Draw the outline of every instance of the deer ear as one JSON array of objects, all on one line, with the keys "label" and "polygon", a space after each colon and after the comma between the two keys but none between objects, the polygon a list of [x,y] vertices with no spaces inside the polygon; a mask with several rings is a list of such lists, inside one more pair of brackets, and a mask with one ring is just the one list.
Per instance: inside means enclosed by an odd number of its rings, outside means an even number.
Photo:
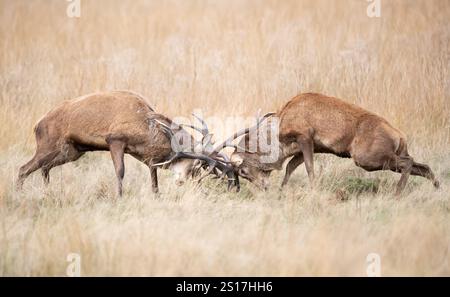
[{"label": "deer ear", "polygon": [[241,156],[237,154],[232,154],[231,159],[231,164],[232,162],[233,166],[238,167],[243,163],[243,159],[242,156]]}]

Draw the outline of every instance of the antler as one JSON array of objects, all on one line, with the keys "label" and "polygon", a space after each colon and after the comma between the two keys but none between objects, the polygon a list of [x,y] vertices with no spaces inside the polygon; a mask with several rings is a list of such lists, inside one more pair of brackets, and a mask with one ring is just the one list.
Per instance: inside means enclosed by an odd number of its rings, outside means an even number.
[{"label": "antler", "polygon": [[210,134],[207,124],[201,117],[196,115],[197,114],[193,113],[192,114],[202,125],[202,132],[201,132],[203,136],[205,136],[209,134]]},{"label": "antler", "polygon": [[[263,117],[259,117],[260,111],[258,111],[257,122],[253,127],[243,129],[237,132],[211,150],[207,148],[211,145],[211,140],[212,134],[209,133],[208,127],[205,121],[197,115],[193,114],[194,117],[202,124],[202,128],[191,125],[179,125],[189,127],[199,132],[203,135],[203,152],[207,152],[207,156],[205,153],[197,154],[199,153],[184,152],[178,142],[179,141],[172,141],[173,137],[175,137],[174,133],[170,127],[164,123],[156,119],[152,119],[159,124],[168,138],[171,140],[172,145],[175,145],[176,153],[169,160],[159,163],[154,164],[151,166],[162,166],[170,163],[180,158],[201,160],[207,164],[208,168],[205,174],[201,177],[199,181],[208,175],[214,172],[218,177],[217,169],[222,172],[221,176],[228,176],[228,189],[230,190],[234,184],[237,188],[238,192],[240,188],[239,179],[228,157],[220,152],[224,147],[233,147],[236,149],[241,149],[248,152],[255,153],[232,143],[237,138],[259,128],[260,124],[267,118],[275,114],[274,112],[267,113]],[[207,140],[205,145],[205,139]]]},{"label": "antler", "polygon": [[240,186],[238,176],[235,174],[234,169],[229,163],[229,159],[223,154],[217,155],[224,159],[223,160],[212,157],[202,154],[188,152],[184,152],[178,142],[172,140],[175,135],[170,127],[164,123],[156,119],[151,119],[160,125],[163,131],[166,135],[171,141],[172,145],[176,145],[176,153],[168,160],[163,162],[157,163],[152,165],[153,167],[162,166],[170,163],[176,160],[181,158],[190,159],[197,159],[203,161],[207,164],[209,168],[208,173],[210,173],[217,168],[222,172],[222,175],[227,175],[228,179],[228,189],[230,190],[234,184],[239,192]]},{"label": "antler", "polygon": [[218,145],[215,147],[213,152],[218,153],[223,149],[226,147],[233,147],[236,149],[240,149],[251,153],[255,153],[244,148],[239,147],[239,146],[232,143],[235,139],[250,132],[256,128],[256,130],[258,129],[260,124],[267,118],[275,114],[274,112],[271,112],[266,114],[262,117],[257,116],[257,122],[255,126],[243,129],[235,133],[223,142]]},{"label": "antler", "polygon": [[199,116],[193,113],[191,114],[202,124],[202,128],[200,128],[196,126],[188,124],[180,124],[180,126],[188,127],[201,133],[203,137],[202,140],[202,146],[204,151],[208,151],[208,149],[212,143],[212,135],[209,130],[207,123]]},{"label": "antler", "polygon": [[202,128],[200,128],[196,126],[188,124],[181,124],[181,126],[183,126],[191,128],[199,132],[205,137],[209,134],[210,134],[207,124],[201,117],[196,115],[197,114],[192,113],[193,116],[202,124]]},{"label": "antler", "polygon": [[232,186],[236,186],[238,191],[240,189],[239,180],[234,171],[234,169],[230,164],[226,164],[222,161],[204,155],[193,153],[182,152],[178,152],[167,161],[159,163],[153,164],[152,167],[160,166],[171,163],[177,159],[183,158],[186,159],[197,159],[203,161],[208,164],[209,170],[208,168],[207,174],[210,174],[215,168],[219,169],[222,173],[222,175],[226,175],[228,178],[228,189],[231,190]]},{"label": "antler", "polygon": [[173,142],[172,140],[175,136],[172,130],[169,126],[162,122],[157,119],[151,119],[160,125],[163,131],[169,139],[170,140],[172,145],[176,146],[174,150],[178,152],[183,150],[182,149],[178,142],[178,141]]}]

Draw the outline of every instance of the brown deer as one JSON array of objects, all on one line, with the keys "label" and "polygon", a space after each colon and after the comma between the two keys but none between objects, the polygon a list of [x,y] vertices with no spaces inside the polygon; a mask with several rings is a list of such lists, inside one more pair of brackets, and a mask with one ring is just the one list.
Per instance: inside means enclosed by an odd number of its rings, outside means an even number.
[{"label": "brown deer", "polygon": [[[143,97],[130,91],[115,91],[109,92],[92,94],[66,101],[46,114],[35,126],[34,130],[36,141],[36,151],[34,157],[20,169],[16,187],[21,188],[25,179],[34,171],[41,169],[44,182],[48,185],[50,178],[49,172],[53,167],[77,160],[85,153],[91,151],[110,151],[118,182],[117,189],[118,194],[122,196],[122,182],[124,175],[124,154],[129,154],[149,166],[150,170],[152,190],[158,193],[157,167],[169,168],[175,173],[176,183],[179,185],[199,171],[201,167],[219,170],[229,177],[229,189],[235,184],[239,189],[239,182],[234,173],[233,168],[218,155],[210,157],[203,152],[202,143],[195,141],[192,135],[166,117],[157,113],[148,105]],[[210,138],[206,124],[202,128],[193,127],[202,132],[204,138]]]},{"label": "brown deer", "polygon": [[252,137],[259,137],[260,133],[238,133],[227,141],[231,141],[242,135],[246,135],[239,143],[238,148],[245,148],[241,150],[237,149],[231,156],[231,161],[239,175],[263,189],[267,189],[269,176],[274,169],[281,170],[285,160],[292,157],[288,163],[282,185],[286,185],[293,171],[304,162],[309,179],[312,185],[314,180],[314,170],[313,153],[329,153],[346,158],[353,158],[356,165],[368,171],[389,170],[401,173],[401,178],[397,185],[396,195],[400,194],[405,187],[410,174],[424,177],[432,181],[435,187],[439,188],[439,182],[428,165],[417,163],[408,153],[405,135],[381,117],[357,106],[332,97],[313,93],[299,94],[289,101],[276,115],[279,122],[278,146],[279,153],[277,159],[272,162],[262,162],[260,157],[264,155],[258,146],[256,152],[250,152],[248,148]]}]

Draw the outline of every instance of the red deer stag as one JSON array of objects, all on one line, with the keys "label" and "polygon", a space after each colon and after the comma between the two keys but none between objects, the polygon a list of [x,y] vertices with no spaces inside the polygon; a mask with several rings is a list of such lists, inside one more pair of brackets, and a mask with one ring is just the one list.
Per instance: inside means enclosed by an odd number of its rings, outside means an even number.
[{"label": "red deer stag", "polygon": [[[276,115],[279,122],[279,152],[277,160],[268,163],[261,162],[262,153],[259,147],[256,152],[243,151],[238,149],[231,155],[231,161],[239,175],[263,189],[267,189],[270,172],[276,169],[280,170],[285,160],[292,157],[288,163],[282,185],[286,185],[293,171],[304,162],[311,185],[314,180],[314,172],[313,153],[329,153],[346,158],[353,158],[356,165],[368,171],[389,170],[401,173],[401,178],[397,185],[396,195],[400,194],[405,187],[410,174],[424,177],[432,181],[435,187],[439,188],[439,182],[428,165],[418,163],[408,154],[405,134],[389,124],[386,120],[379,116],[354,105],[335,98],[313,93],[299,94],[288,102]],[[238,146],[248,148],[251,138],[256,135],[247,133]],[[229,139],[230,142],[241,135],[236,136]]]},{"label": "red deer stag", "polygon": [[[229,188],[239,185],[232,166],[219,157],[209,157],[202,152],[203,148],[198,149],[199,143],[194,140],[190,134],[163,115],[154,112],[142,96],[128,91],[114,91],[103,93],[95,93],[64,102],[59,106],[47,113],[35,126],[34,131],[37,145],[35,155],[30,161],[20,168],[17,187],[21,188],[25,179],[34,171],[41,169],[44,180],[47,185],[50,178],[49,173],[52,168],[79,159],[85,152],[94,151],[110,151],[118,182],[117,194],[122,195],[122,182],[124,175],[124,153],[129,154],[149,166],[150,170],[152,190],[158,193],[157,167],[168,168],[174,172],[177,184],[182,184],[188,177],[192,177],[198,171],[199,167],[218,169],[225,175],[229,176]],[[204,138],[210,136],[206,126],[202,130]],[[180,139],[185,142],[185,146],[179,143]]]}]

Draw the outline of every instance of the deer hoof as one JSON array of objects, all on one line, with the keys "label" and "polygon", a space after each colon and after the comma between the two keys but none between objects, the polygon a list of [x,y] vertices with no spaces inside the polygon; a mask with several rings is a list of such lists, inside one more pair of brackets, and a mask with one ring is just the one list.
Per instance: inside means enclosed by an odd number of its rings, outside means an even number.
[{"label": "deer hoof", "polygon": [[434,180],[433,185],[436,189],[439,189],[440,185],[440,182],[438,180]]}]

